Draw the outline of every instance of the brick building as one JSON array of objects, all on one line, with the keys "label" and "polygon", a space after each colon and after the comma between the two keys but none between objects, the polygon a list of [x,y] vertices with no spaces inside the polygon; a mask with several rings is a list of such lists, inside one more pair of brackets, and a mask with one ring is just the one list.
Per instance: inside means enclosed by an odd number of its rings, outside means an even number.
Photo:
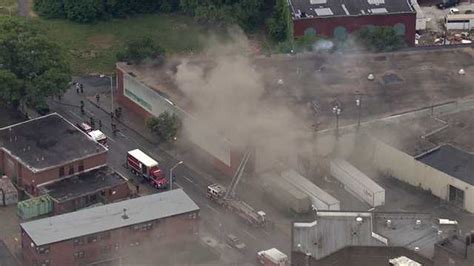
[{"label": "brick building", "polygon": [[416,17],[416,12],[409,0],[337,0],[333,1],[323,0],[289,0],[291,14],[293,21],[293,29],[294,37],[301,37],[309,34],[342,40],[346,39],[349,33],[356,31],[365,27],[382,26],[386,26],[393,27],[398,34],[404,36],[407,44],[412,47],[415,43]]},{"label": "brick building", "polygon": [[9,177],[21,188],[31,195],[38,195],[37,187],[41,184],[52,181],[73,176],[78,173],[101,167],[106,165],[106,159],[107,149],[94,141],[57,113],[47,115],[0,129],[0,171]]},{"label": "brick building", "polygon": [[159,249],[160,245],[166,245],[182,241],[193,241],[197,238],[199,207],[180,189],[169,191],[78,211],[20,224],[21,230],[21,242],[23,257],[23,265],[85,265],[89,264],[112,265],[121,260],[124,255],[145,245],[153,245],[154,248]]},{"label": "brick building", "polygon": [[41,185],[38,188],[39,194],[48,194],[52,200],[53,206],[52,215],[61,214],[78,210],[95,205],[106,204],[128,198],[130,195],[130,190],[127,183],[127,180],[107,167],[96,169],[83,173],[77,175],[70,178],[60,180],[52,183]]},{"label": "brick building", "polygon": [[[203,158],[207,155],[209,159],[216,168],[226,175],[232,175],[237,168],[243,156],[243,152],[235,147],[228,137],[218,133],[212,125],[209,125],[193,116],[192,100],[188,98],[179,89],[175,83],[173,75],[176,67],[181,62],[181,58],[169,58],[165,64],[161,66],[140,65],[130,64],[120,62],[116,64],[117,86],[117,93],[116,95],[118,102],[127,108],[142,116],[144,121],[148,118],[153,116],[157,117],[165,111],[171,114],[176,114],[183,122],[183,136],[200,151]],[[203,65],[208,66],[212,62],[201,59],[194,59],[190,58],[188,64]]]}]

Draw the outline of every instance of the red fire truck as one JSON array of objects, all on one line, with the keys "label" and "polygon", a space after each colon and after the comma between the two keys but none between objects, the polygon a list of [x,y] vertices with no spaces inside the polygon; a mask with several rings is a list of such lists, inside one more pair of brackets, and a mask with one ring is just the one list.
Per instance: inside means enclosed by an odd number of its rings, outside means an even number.
[{"label": "red fire truck", "polygon": [[168,187],[169,182],[165,177],[163,171],[159,167],[158,162],[153,159],[140,150],[136,149],[128,152],[126,166],[136,175],[142,177],[154,187],[158,189],[164,189]]}]

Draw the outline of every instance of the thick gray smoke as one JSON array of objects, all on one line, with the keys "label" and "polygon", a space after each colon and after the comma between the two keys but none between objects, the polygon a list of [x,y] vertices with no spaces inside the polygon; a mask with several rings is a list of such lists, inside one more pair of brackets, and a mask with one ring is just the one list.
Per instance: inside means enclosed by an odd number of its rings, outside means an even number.
[{"label": "thick gray smoke", "polygon": [[[212,41],[207,52],[205,60],[185,60],[178,66],[175,81],[178,87],[191,101],[192,114],[199,120],[204,121],[218,133],[228,138],[235,148],[242,149],[248,146],[253,146],[257,148],[257,162],[261,163],[266,162],[266,167],[277,161],[286,161],[294,156],[302,140],[310,130],[304,128],[304,124],[284,103],[271,98],[267,92],[275,88],[265,87],[263,78],[264,70],[258,69],[250,57],[245,54],[250,50],[248,41],[244,34],[236,29],[231,32],[231,40],[224,43]],[[275,86],[282,86],[275,81]]]}]

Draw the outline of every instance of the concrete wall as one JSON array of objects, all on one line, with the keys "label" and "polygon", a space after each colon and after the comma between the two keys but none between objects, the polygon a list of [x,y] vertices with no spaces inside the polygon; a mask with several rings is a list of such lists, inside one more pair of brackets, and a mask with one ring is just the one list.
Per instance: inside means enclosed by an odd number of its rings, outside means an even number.
[{"label": "concrete wall", "polygon": [[308,29],[314,29],[316,35],[320,35],[331,38],[337,37],[334,32],[339,28],[340,29],[344,28],[347,33],[351,33],[367,26],[395,26],[404,25],[405,31],[404,35],[407,45],[414,46],[415,42],[416,16],[416,12],[411,13],[395,14],[387,14],[363,16],[348,16],[312,18],[301,19],[293,21],[294,35],[296,37],[302,37]]},{"label": "concrete wall", "polygon": [[[192,219],[189,213],[182,214],[161,220],[157,220],[153,222],[153,226],[151,230],[134,230],[132,226],[111,230],[109,238],[103,238],[104,233],[94,234],[98,238],[94,241],[88,241],[88,236],[81,237],[83,243],[79,245],[74,245],[73,239],[56,243],[49,245],[50,249],[50,254],[37,254],[35,247],[30,247],[33,242],[28,235],[28,234],[22,231],[22,252],[24,260],[22,265],[28,266],[32,266],[34,261],[40,262],[46,259],[50,260],[51,266],[78,265],[83,265],[99,261],[121,257],[126,252],[133,252],[133,249],[141,249],[142,245],[150,244],[154,247],[158,247],[154,245],[165,245],[171,243],[179,243],[182,241],[195,241],[197,238],[199,218],[196,211],[196,218]],[[79,251],[84,251],[84,258],[75,258],[74,253]]]},{"label": "concrete wall", "polygon": [[474,187],[465,182],[448,175],[417,160],[411,156],[374,138],[373,138],[372,153],[369,155],[374,165],[380,172],[388,174],[396,178],[413,186],[416,186],[429,191],[434,195],[444,200],[448,200],[449,192],[449,185],[453,186],[465,192],[464,209],[474,214]]}]

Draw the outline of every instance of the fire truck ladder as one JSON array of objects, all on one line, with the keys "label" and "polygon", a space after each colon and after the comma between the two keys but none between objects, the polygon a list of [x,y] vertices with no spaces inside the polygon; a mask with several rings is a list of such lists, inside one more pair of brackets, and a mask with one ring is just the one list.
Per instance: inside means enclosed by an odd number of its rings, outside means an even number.
[{"label": "fire truck ladder", "polygon": [[234,175],[227,191],[224,198],[227,199],[235,196],[235,190],[242,176],[249,158],[251,154],[251,149],[246,149],[246,150],[242,159]]}]

